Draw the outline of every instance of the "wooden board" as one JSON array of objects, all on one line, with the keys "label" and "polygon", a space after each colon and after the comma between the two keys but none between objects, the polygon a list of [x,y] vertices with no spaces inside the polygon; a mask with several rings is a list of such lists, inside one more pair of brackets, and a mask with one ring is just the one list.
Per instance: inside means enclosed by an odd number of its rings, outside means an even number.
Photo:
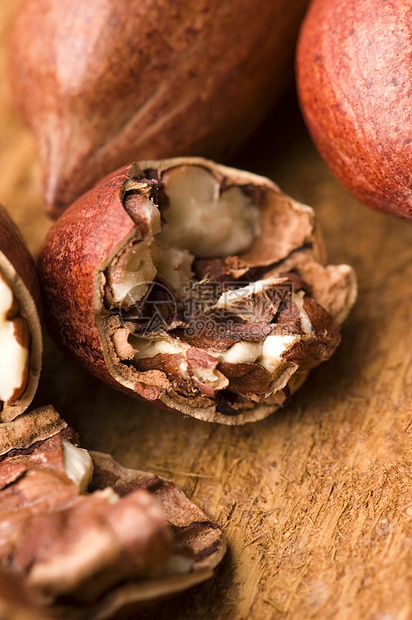
[{"label": "wooden board", "polygon": [[[331,263],[348,262],[356,268],[359,280],[359,299],[343,330],[343,343],[331,361],[312,372],[305,386],[295,395],[292,405],[257,424],[234,428],[208,424],[151,408],[102,386],[69,361],[47,338],[43,375],[36,405],[51,402],[79,432],[85,447],[111,452],[124,465],[153,471],[173,479],[203,509],[226,530],[230,550],[214,579],[147,614],[146,618],[186,620],[225,619],[357,618],[403,620],[412,618],[412,475],[411,463],[412,379],[412,225],[374,212],[359,204],[335,181],[310,142],[294,102],[277,112],[251,144],[231,163],[269,176],[295,198],[315,207],[325,235]],[[0,63],[0,198],[21,228],[33,252],[37,252],[50,223],[41,210],[40,169],[33,141],[14,115],[5,78],[5,44],[13,0],[2,0],[0,11],[1,44]]]}]

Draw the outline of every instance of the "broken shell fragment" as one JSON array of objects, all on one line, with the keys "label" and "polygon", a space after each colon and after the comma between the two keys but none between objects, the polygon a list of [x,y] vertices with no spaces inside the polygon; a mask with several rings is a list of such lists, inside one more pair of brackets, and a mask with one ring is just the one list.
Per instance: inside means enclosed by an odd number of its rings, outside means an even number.
[{"label": "broken shell fragment", "polygon": [[411,4],[409,0],[382,2],[378,0],[341,0],[337,3],[326,0],[313,0],[302,27],[296,56],[297,84],[301,108],[314,144],[338,180],[360,201],[382,212],[408,220],[412,219],[411,169],[412,165],[411,135],[412,131],[411,98],[412,85]]},{"label": "broken shell fragment", "polygon": [[356,281],[353,271],[348,265],[326,266],[324,243],[312,209],[291,199],[268,179],[195,157],[156,161],[148,161],[130,165],[108,176],[73,205],[50,230],[40,257],[40,270],[47,303],[49,325],[56,338],[90,371],[113,386],[164,407],[207,421],[236,424],[262,419],[286,402],[289,394],[301,384],[309,369],[330,357],[340,341],[340,324],[344,321],[356,297]]},{"label": "broken shell fragment", "polygon": [[[10,578],[21,580],[34,607],[41,604],[59,618],[96,619],[110,618],[123,607],[136,608],[185,589],[210,577],[214,568],[224,555],[226,547],[221,530],[171,482],[152,474],[123,468],[108,455],[88,452],[76,446],[74,433],[50,406],[24,415],[25,421],[23,425],[17,420],[0,426],[0,561]],[[20,437],[20,448],[9,448],[11,435]],[[90,492],[85,493],[93,474]],[[1,578],[0,574],[0,606],[1,602]]]},{"label": "broken shell fragment", "polygon": [[40,297],[37,273],[32,259],[19,231],[4,209],[0,206],[0,369],[0,421],[8,421],[13,419],[24,411],[30,404],[36,391],[40,375],[42,352],[41,310]]}]

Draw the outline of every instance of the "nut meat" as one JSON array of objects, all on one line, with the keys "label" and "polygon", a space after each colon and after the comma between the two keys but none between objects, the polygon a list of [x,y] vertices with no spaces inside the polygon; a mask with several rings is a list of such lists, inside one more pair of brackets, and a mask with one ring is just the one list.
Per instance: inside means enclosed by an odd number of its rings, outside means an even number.
[{"label": "nut meat", "polygon": [[197,157],[137,163],[110,175],[80,199],[61,217],[49,234],[39,259],[50,324],[58,340],[89,370],[116,387],[164,407],[207,421],[238,424],[263,418],[287,401],[289,394],[301,384],[310,368],[329,358],[340,341],[340,323],[345,319],[357,293],[353,270],[346,265],[326,266],[323,242],[312,209],[288,198],[268,179],[218,165]]},{"label": "nut meat", "polygon": [[0,206],[0,369],[0,421],[8,421],[14,419],[30,405],[36,391],[40,375],[42,352],[41,311],[40,297],[37,273],[32,259],[20,233],[4,209]]},{"label": "nut meat", "polygon": [[195,153],[215,158],[226,156],[248,137],[292,83],[294,50],[298,29],[309,0],[263,2],[257,8],[255,0],[233,0],[223,3],[219,0],[149,0],[145,2],[138,0],[21,0],[10,42],[11,79],[17,107],[36,135],[43,167],[45,203],[50,213],[57,216],[85,191],[101,178],[123,164],[136,159],[168,157]]}]

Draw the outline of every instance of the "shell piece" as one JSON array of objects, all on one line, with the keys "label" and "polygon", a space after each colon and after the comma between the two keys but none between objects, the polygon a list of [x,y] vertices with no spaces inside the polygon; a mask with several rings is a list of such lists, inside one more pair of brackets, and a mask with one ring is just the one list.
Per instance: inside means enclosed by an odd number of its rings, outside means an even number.
[{"label": "shell piece", "polygon": [[34,417],[33,412],[27,412],[17,417],[12,424],[4,423],[0,424],[0,457],[14,450],[24,450],[29,448],[37,442],[43,441],[53,436],[67,428],[67,424],[61,419],[59,415],[51,405],[36,408],[36,414]]},{"label": "shell piece", "polygon": [[176,544],[181,548],[190,550],[192,561],[190,570],[184,570],[185,563],[175,557],[169,564],[168,573],[162,576],[141,582],[137,581],[123,585],[109,593],[97,604],[89,609],[87,618],[102,620],[111,618],[113,614],[126,607],[130,614],[158,600],[180,592],[213,576],[213,570],[221,561],[226,551],[226,540],[220,528],[208,518],[206,514],[190,501],[178,487],[171,481],[149,473],[125,468],[120,465],[109,455],[97,452],[90,452],[94,465],[94,474],[91,484],[91,490],[100,489],[109,484],[119,496],[123,497],[136,489],[144,489],[149,492],[158,504],[172,528]]},{"label": "shell piece", "polygon": [[[11,305],[9,311],[5,308],[6,313],[3,317],[3,323],[5,327],[0,333],[4,340],[1,344],[7,363],[21,366],[26,369],[22,372],[18,369],[10,373],[9,381],[20,373],[23,379],[21,386],[13,386],[18,389],[9,391],[3,402],[0,401],[0,421],[12,420],[26,410],[35,395],[40,375],[43,345],[42,340],[41,313],[41,303],[37,272],[32,258],[19,231],[3,207],[0,207],[0,281],[4,289],[3,294],[11,294]],[[27,351],[27,358],[14,351],[6,354],[4,350],[6,341],[10,347],[14,340],[21,349]],[[14,333],[10,334],[10,327]]]},{"label": "shell piece", "polygon": [[[108,455],[97,453],[89,454],[73,445],[74,434],[50,407],[26,413],[15,421],[0,426],[0,559],[7,560],[7,568],[27,591],[27,606],[32,605],[34,618],[39,603],[52,612],[52,617],[80,619],[108,618],[123,608],[138,608],[191,586],[211,576],[214,568],[223,557],[226,546],[221,530],[171,482],[152,474],[123,468]],[[84,463],[86,456],[95,468],[89,494],[81,494],[83,485],[79,478],[72,479],[68,460]],[[10,435],[18,437],[21,448],[9,448]],[[0,610],[3,603],[2,577],[0,573]],[[21,418],[26,418],[25,425],[20,423]],[[37,426],[37,438],[32,431]]]},{"label": "shell piece", "polygon": [[247,138],[293,80],[293,54],[298,31],[308,0],[266,2],[259,6],[251,0],[181,2],[126,0],[97,0],[90,4],[79,0],[23,0],[16,14],[10,49],[11,69],[10,74],[17,106],[36,136],[44,169],[45,202],[55,217],[104,175],[134,159],[199,154],[215,158],[226,157]]},{"label": "shell piece", "polygon": [[[207,421],[236,424],[262,419],[286,401],[289,387],[301,384],[291,377],[329,358],[340,341],[339,323],[345,319],[356,297],[356,279],[350,266],[325,267],[324,244],[312,209],[293,201],[268,179],[198,158],[180,158],[141,162],[124,168],[104,179],[80,199],[60,218],[48,235],[39,262],[49,313],[48,322],[58,341],[90,371],[117,388],[170,409]],[[157,276],[146,281],[150,261]],[[222,248],[237,249],[239,253],[222,256]],[[214,256],[214,239],[218,249]]]},{"label": "shell piece", "polygon": [[338,179],[361,201],[377,209],[399,217],[412,218],[412,198],[410,172],[412,165],[411,135],[412,129],[412,117],[410,101],[412,89],[411,5],[409,0],[390,0],[384,3],[379,0],[344,0],[337,2],[326,0],[313,0],[302,27],[298,48],[297,63],[298,87],[302,110],[316,146]]}]

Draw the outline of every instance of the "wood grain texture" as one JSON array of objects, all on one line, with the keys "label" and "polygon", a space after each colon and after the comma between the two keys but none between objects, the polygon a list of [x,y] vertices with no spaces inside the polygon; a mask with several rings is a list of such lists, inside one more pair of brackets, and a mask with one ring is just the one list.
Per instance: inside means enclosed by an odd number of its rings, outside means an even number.
[{"label": "wood grain texture", "polygon": [[[330,263],[348,262],[356,268],[359,279],[359,299],[343,329],[343,341],[332,360],[313,371],[289,407],[259,423],[234,428],[212,425],[151,408],[99,384],[78,368],[47,340],[44,368],[36,405],[51,402],[79,432],[86,447],[110,452],[125,466],[153,471],[174,480],[227,534],[230,550],[213,580],[146,614],[146,620],[265,619],[288,620],[297,618],[395,620],[412,619],[412,361],[412,227],[408,224],[374,212],[360,205],[334,180],[310,142],[294,103],[275,114],[273,120],[232,163],[269,176],[295,198],[315,207],[326,238]],[[4,82],[4,43],[1,52],[0,127],[0,198],[21,228],[33,251],[37,250],[49,224],[41,209],[39,169],[31,138],[15,118]],[[4,42],[12,0],[2,0],[0,18]]]}]

